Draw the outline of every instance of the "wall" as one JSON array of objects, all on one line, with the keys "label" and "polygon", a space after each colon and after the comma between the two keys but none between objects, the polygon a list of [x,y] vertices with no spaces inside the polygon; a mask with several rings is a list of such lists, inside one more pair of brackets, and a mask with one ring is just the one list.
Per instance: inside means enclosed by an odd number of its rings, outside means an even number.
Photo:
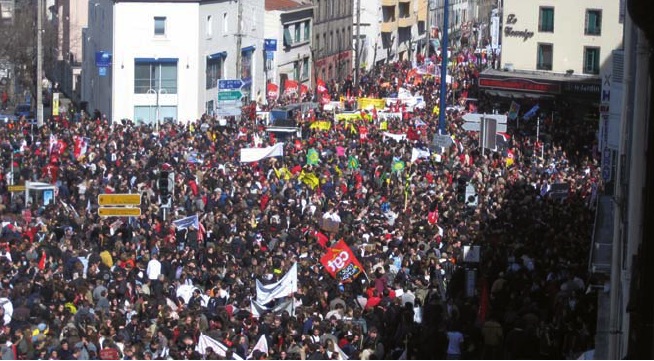
[{"label": "wall", "polygon": [[[612,51],[620,46],[622,38],[622,26],[619,22],[619,2],[615,0],[537,0],[533,1],[515,0],[504,0],[502,38],[502,66],[512,63],[515,70],[536,70],[538,43],[553,43],[553,57],[552,72],[564,73],[568,70],[573,70],[575,74],[583,74],[584,46],[600,47],[600,64],[606,62]],[[586,9],[602,9],[601,36],[590,36],[584,35]],[[554,6],[554,33],[546,33],[538,31],[540,6]],[[506,36],[505,32],[506,26],[512,26],[515,31],[528,31],[527,38],[511,36]],[[514,14],[515,24],[507,24],[507,17]]]}]

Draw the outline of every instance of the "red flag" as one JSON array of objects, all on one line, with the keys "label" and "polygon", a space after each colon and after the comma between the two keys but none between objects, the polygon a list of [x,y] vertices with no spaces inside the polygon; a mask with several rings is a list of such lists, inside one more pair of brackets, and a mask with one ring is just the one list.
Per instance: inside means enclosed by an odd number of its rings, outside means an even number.
[{"label": "red flag", "polygon": [[326,253],[321,258],[321,263],[332,277],[343,283],[350,282],[363,272],[364,268],[343,239],[341,239],[332,247],[328,248]]},{"label": "red flag", "polygon": [[301,96],[305,96],[308,92],[308,87],[306,85],[302,84],[301,84],[299,88],[300,90],[299,92]]},{"label": "red flag", "polygon": [[41,271],[45,269],[46,258],[47,258],[46,254],[44,250],[42,250],[41,256],[38,265],[39,270],[41,270]]},{"label": "red flag", "polygon": [[329,240],[329,238],[324,234],[320,232],[316,231],[313,234],[314,237],[316,237],[318,243],[321,247],[326,249],[327,248],[327,244]]},{"label": "red flag", "polygon": [[276,84],[272,83],[268,83],[267,86],[267,96],[268,98],[277,99],[279,95],[279,86]]},{"label": "red flag", "polygon": [[284,93],[288,95],[293,94],[297,94],[299,89],[299,87],[298,82],[293,80],[287,79],[284,84],[284,89],[285,87]]},{"label": "red flag", "polygon": [[322,79],[318,78],[316,84],[316,88],[319,94],[323,93],[327,91],[326,85],[324,81]]}]

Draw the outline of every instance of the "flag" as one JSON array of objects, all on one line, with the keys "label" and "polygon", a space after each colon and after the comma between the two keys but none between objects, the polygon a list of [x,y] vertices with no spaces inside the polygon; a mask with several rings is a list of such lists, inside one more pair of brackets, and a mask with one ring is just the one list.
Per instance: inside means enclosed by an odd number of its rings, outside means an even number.
[{"label": "flag", "polygon": [[427,148],[427,150],[419,148],[413,148],[412,151],[411,159],[411,163],[415,162],[415,160],[422,158],[429,158],[431,154],[429,150]]},{"label": "flag", "polygon": [[286,79],[284,83],[284,88],[285,88],[284,92],[286,95],[297,94],[299,90],[299,85],[297,81]]},{"label": "flag", "polygon": [[382,130],[388,130],[388,121],[386,120],[384,120],[380,122],[380,124],[379,129]]},{"label": "flag", "polygon": [[327,236],[320,232],[315,231],[313,234],[314,237],[316,237],[316,239],[319,245],[323,248],[327,248],[327,244],[329,240],[329,239]]},{"label": "flag", "polygon": [[278,179],[287,181],[291,179],[292,174],[291,173],[288,169],[287,167],[283,167],[278,169],[277,168],[273,168],[276,176]]},{"label": "flag", "polygon": [[[200,334],[197,345],[195,349],[198,352],[203,355],[206,355],[207,351],[207,348],[211,348],[215,353],[221,357],[226,357],[226,353],[228,349],[228,347],[220,342],[204,334]],[[242,360],[244,359],[237,354],[233,352],[233,358],[237,360]]]},{"label": "flag", "polygon": [[287,311],[292,318],[294,315],[293,299],[288,300],[280,303],[272,307],[268,307],[258,302],[254,299],[250,299],[250,311],[253,317],[259,317],[264,314],[268,312],[275,314],[280,314],[284,311]]},{"label": "flag", "polygon": [[263,148],[242,148],[240,156],[240,162],[245,163],[250,162],[254,162],[266,158],[271,157],[284,156],[284,151],[283,149],[284,143],[276,143],[275,145]]},{"label": "flag", "polygon": [[314,173],[310,172],[305,172],[303,169],[298,177],[298,179],[307,185],[312,189],[314,189],[319,185],[320,181],[319,179]]},{"label": "flag", "polygon": [[349,156],[347,165],[348,169],[358,169],[360,165],[358,159],[355,157],[351,155],[352,156]]},{"label": "flag", "polygon": [[433,107],[432,114],[438,116],[440,112],[440,109],[438,105],[436,105]]},{"label": "flag", "polygon": [[267,356],[269,352],[268,347],[267,339],[265,333],[264,335],[263,333],[257,342],[248,356],[248,359],[252,359],[254,351],[258,350]]},{"label": "flag", "polygon": [[338,281],[343,283],[352,281],[360,274],[364,272],[364,268],[343,239],[341,239],[332,247],[328,248],[326,253],[321,258],[321,263],[327,272]]},{"label": "flag", "polygon": [[510,150],[507,151],[507,155],[505,159],[505,165],[507,168],[514,164],[514,155],[513,150],[508,149]]},{"label": "flag", "polygon": [[513,120],[517,119],[520,107],[520,106],[517,102],[513,101],[512,102],[509,111],[508,115],[508,119]]},{"label": "flag", "polygon": [[179,231],[180,230],[186,229],[192,226],[197,229],[199,230],[200,229],[199,220],[197,214],[195,215],[176,220],[172,222],[176,227]]},{"label": "flag", "polygon": [[267,86],[267,97],[273,99],[273,100],[278,98],[279,94],[279,86],[276,84],[272,83],[268,83]]},{"label": "flag", "polygon": [[307,153],[306,160],[306,164],[309,165],[316,165],[320,162],[320,158],[318,152],[315,148],[311,148]]},{"label": "flag", "polygon": [[327,91],[326,85],[323,79],[318,78],[316,84],[316,90],[317,90],[319,94],[321,94]]},{"label": "flag", "polygon": [[539,109],[539,105],[537,104],[538,105],[534,105],[528,112],[523,115],[523,119],[528,120],[533,117],[537,113]]},{"label": "flag", "polygon": [[295,263],[287,273],[278,281],[272,284],[264,285],[257,279],[256,282],[256,301],[261,304],[264,305],[278,298],[286,297],[297,291],[298,287],[297,269],[297,263]]},{"label": "flag", "polygon": [[404,170],[405,166],[405,162],[394,157],[393,160],[391,167],[392,171],[396,172],[400,172]]}]

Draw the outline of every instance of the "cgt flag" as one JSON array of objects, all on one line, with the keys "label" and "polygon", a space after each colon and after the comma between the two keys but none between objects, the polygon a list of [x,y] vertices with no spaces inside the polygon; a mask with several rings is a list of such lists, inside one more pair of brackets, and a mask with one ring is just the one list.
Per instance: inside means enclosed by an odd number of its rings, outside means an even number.
[{"label": "cgt flag", "polygon": [[327,249],[327,252],[321,258],[321,263],[325,268],[329,274],[341,283],[352,282],[360,274],[364,271],[363,267],[344,240],[342,238],[333,246]]}]

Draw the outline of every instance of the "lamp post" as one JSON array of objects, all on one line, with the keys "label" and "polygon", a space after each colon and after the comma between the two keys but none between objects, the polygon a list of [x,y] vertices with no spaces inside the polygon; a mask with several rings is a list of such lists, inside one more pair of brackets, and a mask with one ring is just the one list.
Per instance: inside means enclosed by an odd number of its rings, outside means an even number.
[{"label": "lamp post", "polygon": [[44,119],[43,108],[42,80],[43,64],[43,44],[42,40],[43,32],[42,18],[43,14],[43,0],[37,0],[37,55],[36,88],[37,116],[37,125],[39,128],[43,126]]},{"label": "lamp post", "polygon": [[443,32],[441,44],[442,53],[441,70],[440,97],[439,126],[439,130],[440,134],[446,134],[446,109],[447,87],[446,77],[447,75],[448,53],[448,34],[449,12],[449,0],[444,0],[444,21]]}]

